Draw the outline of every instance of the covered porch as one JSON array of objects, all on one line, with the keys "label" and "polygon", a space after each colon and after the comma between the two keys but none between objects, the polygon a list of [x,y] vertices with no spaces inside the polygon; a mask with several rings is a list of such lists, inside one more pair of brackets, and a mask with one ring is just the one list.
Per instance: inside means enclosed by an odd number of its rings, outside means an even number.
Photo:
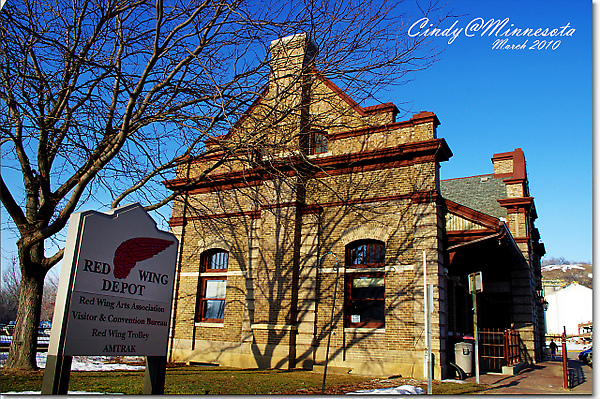
[{"label": "covered porch", "polygon": [[454,344],[474,335],[472,296],[469,292],[469,273],[482,272],[483,291],[477,294],[478,322],[478,331],[482,332],[479,349],[481,370],[499,371],[503,366],[510,366],[516,362],[533,363],[541,358],[540,335],[537,329],[535,304],[536,298],[532,272],[528,263],[517,245],[504,221],[450,201],[446,200],[447,213],[446,220],[447,284],[447,319],[449,360],[454,357]]}]

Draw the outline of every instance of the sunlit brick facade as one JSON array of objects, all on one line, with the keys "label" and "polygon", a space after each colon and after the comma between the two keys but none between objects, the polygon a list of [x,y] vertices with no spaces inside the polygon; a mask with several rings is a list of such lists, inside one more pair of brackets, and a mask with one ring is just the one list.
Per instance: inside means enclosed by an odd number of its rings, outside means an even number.
[{"label": "sunlit brick facade", "polygon": [[[423,287],[423,252],[427,259],[427,282],[435,285],[432,336],[435,378],[447,375],[448,351],[448,276],[449,256],[446,229],[447,207],[440,193],[439,166],[453,156],[444,139],[437,138],[438,117],[430,112],[420,112],[404,121],[395,121],[397,108],[391,103],[363,108],[310,66],[317,49],[305,35],[295,35],[271,43],[271,83],[228,135],[207,143],[209,149],[250,139],[240,137],[243,131],[267,131],[271,146],[251,159],[240,156],[210,172],[209,177],[185,192],[174,202],[171,229],[181,240],[170,356],[173,361],[209,363],[241,367],[316,369],[324,364],[327,345],[330,338],[329,366],[359,374],[423,376],[424,328]],[[219,153],[193,159],[179,168],[177,178],[166,184],[174,190],[204,171],[221,157]],[[275,145],[285,141],[286,148]]]}]

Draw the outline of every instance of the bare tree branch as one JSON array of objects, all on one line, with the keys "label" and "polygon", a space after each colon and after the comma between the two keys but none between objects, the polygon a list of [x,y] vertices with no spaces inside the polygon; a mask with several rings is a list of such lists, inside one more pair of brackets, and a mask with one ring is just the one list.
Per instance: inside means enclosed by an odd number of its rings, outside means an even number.
[{"label": "bare tree branch", "polygon": [[[374,4],[365,0],[308,0],[287,4],[269,0],[250,2],[238,0],[171,2],[143,0],[56,0],[50,3],[37,0],[26,0],[20,3],[6,2],[0,20],[0,143],[11,142],[14,148],[3,156],[3,167],[20,171],[21,181],[0,176],[0,198],[20,235],[17,245],[23,281],[39,288],[46,272],[62,258],[62,249],[50,256],[45,255],[46,244],[62,233],[69,219],[90,198],[96,198],[102,205],[115,207],[126,199],[141,201],[148,210],[163,207],[186,190],[208,180],[212,174],[226,172],[228,161],[285,176],[287,165],[276,162],[269,154],[285,154],[303,158],[308,166],[312,161],[303,154],[292,134],[269,135],[267,130],[249,130],[234,141],[221,140],[242,122],[246,112],[264,92],[270,73],[267,47],[271,40],[306,31],[322,50],[315,67],[358,101],[375,98],[379,90],[401,84],[407,74],[427,67],[437,56],[422,38],[411,38],[399,33],[402,25],[401,0]],[[273,126],[303,115],[305,104],[285,110],[283,102],[264,112],[266,121]],[[8,367],[34,367],[32,343],[22,343],[19,351],[12,350]],[[176,170],[183,161],[196,158],[211,159],[207,167],[186,177]],[[22,306],[40,310],[34,295],[24,299]],[[333,129],[344,125],[344,121],[313,121]],[[164,188],[165,180],[182,182],[172,192]],[[24,318],[18,320],[18,329],[33,329]],[[434,4],[427,12],[438,10]]]}]

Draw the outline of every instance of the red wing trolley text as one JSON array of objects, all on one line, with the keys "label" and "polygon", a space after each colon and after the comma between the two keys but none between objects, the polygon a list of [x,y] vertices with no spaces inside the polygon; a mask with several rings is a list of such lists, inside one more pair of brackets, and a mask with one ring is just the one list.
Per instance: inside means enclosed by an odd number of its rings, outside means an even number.
[{"label": "red wing trolley text", "polygon": [[91,335],[94,337],[103,337],[118,338],[124,341],[126,338],[141,339],[147,341],[150,334],[145,332],[141,331],[136,332],[131,330],[126,331],[122,331],[114,329],[108,329],[100,330],[94,328]]}]

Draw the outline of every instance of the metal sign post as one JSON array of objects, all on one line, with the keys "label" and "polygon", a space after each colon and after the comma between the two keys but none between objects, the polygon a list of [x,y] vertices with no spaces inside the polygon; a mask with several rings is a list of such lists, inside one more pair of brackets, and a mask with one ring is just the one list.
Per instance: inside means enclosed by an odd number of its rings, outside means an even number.
[{"label": "metal sign post", "polygon": [[475,273],[469,274],[469,290],[472,295],[473,309],[473,316],[474,334],[475,342],[474,346],[475,362],[475,367],[476,383],[479,384],[480,382],[479,359],[479,342],[478,335],[477,312],[477,303],[476,292],[483,292],[482,279],[482,272],[477,272]]},{"label": "metal sign post", "polygon": [[424,364],[425,376],[427,379],[427,394],[432,395],[432,364],[431,341],[431,315],[433,307],[433,284],[427,284],[426,250],[423,250],[423,275],[424,309],[424,329],[426,350],[424,352]]},{"label": "metal sign post", "polygon": [[433,284],[427,284],[427,327],[428,331],[427,340],[427,367],[428,389],[427,394],[430,395],[432,394],[432,362],[431,339],[431,316],[433,305]]},{"label": "metal sign post", "polygon": [[426,251],[423,249],[422,256],[423,282],[423,292],[424,330],[424,343],[425,347],[423,353],[423,364],[424,378],[427,378],[427,393],[431,394],[430,367],[430,323],[428,299],[427,270],[427,266]]},{"label": "metal sign post", "polygon": [[568,374],[568,358],[566,338],[566,326],[563,326],[562,343],[561,341],[562,350],[562,354],[563,376],[563,386],[565,389],[569,389]]}]

